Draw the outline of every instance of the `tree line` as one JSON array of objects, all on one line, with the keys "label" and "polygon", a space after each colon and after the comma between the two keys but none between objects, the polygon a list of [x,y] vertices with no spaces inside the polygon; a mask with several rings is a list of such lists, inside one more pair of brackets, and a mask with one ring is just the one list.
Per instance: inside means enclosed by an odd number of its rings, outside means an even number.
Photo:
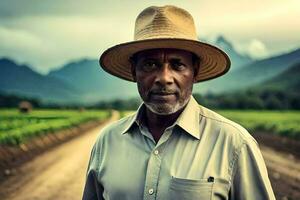
[{"label": "tree line", "polygon": [[[193,95],[200,104],[209,108],[216,109],[238,109],[242,110],[244,109],[267,110],[300,110],[300,94],[296,92],[277,90],[270,90],[248,90],[241,92],[235,92],[223,94],[205,94],[205,95],[197,93]],[[104,100],[92,105],[84,105],[74,104],[70,105],[66,104],[56,104],[54,103],[50,104],[46,104],[37,99],[31,98],[22,97],[14,95],[0,95],[0,107],[11,108],[16,108],[23,101],[27,101],[31,103],[33,107],[38,108],[82,108],[105,109],[128,110],[136,110],[141,103],[141,98],[122,99],[108,100]]]}]

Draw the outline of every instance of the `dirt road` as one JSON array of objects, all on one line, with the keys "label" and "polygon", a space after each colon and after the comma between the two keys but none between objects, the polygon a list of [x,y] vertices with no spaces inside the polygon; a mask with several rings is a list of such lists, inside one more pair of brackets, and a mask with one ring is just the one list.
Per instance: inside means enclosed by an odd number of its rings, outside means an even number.
[{"label": "dirt road", "polygon": [[275,193],[278,200],[300,200],[300,160],[294,157],[293,155],[281,152],[275,151],[271,148],[264,146],[260,146],[267,166],[270,179]]},{"label": "dirt road", "polygon": [[[5,200],[72,200],[81,199],[85,180],[85,176],[89,157],[90,156],[91,148],[100,130],[104,124],[84,134],[37,157],[19,168],[0,185],[0,199]],[[119,116],[118,112],[113,112],[112,118],[109,121],[117,120]]]},{"label": "dirt road", "polygon": [[[0,197],[4,200],[77,200],[81,199],[84,184],[87,165],[91,149],[96,137],[103,125],[102,125],[66,143],[39,156],[17,169],[12,175],[8,177],[6,181],[0,184]],[[300,161],[287,154],[277,152],[267,147],[261,146],[262,151],[268,167],[271,180],[278,199],[300,199]],[[118,114],[114,113],[111,120],[118,119]]]}]

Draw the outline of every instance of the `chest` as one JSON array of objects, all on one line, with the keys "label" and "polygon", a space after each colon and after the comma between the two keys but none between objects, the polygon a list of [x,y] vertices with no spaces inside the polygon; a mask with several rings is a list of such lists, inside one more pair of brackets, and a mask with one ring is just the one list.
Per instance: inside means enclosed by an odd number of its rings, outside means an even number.
[{"label": "chest", "polygon": [[103,186],[105,199],[179,199],[226,199],[229,191],[230,153],[226,149],[218,147],[218,142],[210,146],[200,141],[189,138],[175,136],[169,138],[166,142],[160,145],[149,145],[150,141],[146,138],[143,139],[144,144],[132,142],[119,142],[117,146],[112,145],[105,150],[99,180]]}]

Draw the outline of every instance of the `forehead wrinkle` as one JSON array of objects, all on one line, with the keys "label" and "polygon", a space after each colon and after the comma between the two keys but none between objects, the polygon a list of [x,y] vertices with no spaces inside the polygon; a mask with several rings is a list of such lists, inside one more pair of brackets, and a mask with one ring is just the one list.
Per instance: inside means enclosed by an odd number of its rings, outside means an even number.
[{"label": "forehead wrinkle", "polygon": [[[143,60],[156,60],[160,62],[167,63],[165,62],[169,62],[172,60],[185,60],[185,53],[184,55],[179,51],[178,51],[171,49],[155,49],[153,50],[149,50],[149,53],[146,49],[146,52],[142,52],[137,54],[140,59]],[[188,53],[190,53],[189,51]]]}]

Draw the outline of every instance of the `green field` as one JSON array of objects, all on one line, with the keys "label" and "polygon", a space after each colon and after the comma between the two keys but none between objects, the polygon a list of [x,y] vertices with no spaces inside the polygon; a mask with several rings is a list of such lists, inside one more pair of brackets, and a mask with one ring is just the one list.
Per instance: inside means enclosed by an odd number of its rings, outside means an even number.
[{"label": "green field", "polygon": [[[52,133],[56,131],[69,128],[89,121],[98,120],[102,120],[106,118],[110,115],[110,112],[106,111],[87,110],[81,112],[77,110],[35,110],[28,114],[23,114],[16,110],[8,109],[2,110],[0,108],[0,144],[5,144],[18,145],[33,137],[47,133]],[[252,111],[230,110],[218,110],[217,112],[226,117],[242,125],[251,133],[258,131],[264,131],[272,134],[276,134],[296,139],[300,139],[300,111]],[[122,111],[121,114],[122,117],[132,113],[132,111]]]},{"label": "green field", "polygon": [[240,124],[246,128],[250,132],[260,131],[264,131],[273,134],[277,134],[281,136],[284,136],[297,139],[300,139],[300,111],[255,111],[257,110],[251,111],[229,110],[220,110],[216,112]]},{"label": "green field", "polygon": [[106,111],[87,110],[83,111],[75,110],[35,110],[27,114],[25,113],[21,113],[15,109],[0,109],[0,144],[18,145],[35,136],[53,132],[60,130],[65,129],[76,126],[89,121],[102,120],[110,116],[110,112]]},{"label": "green field", "polygon": [[[259,131],[263,131],[267,132],[271,134],[275,134],[292,138],[296,139],[300,139],[300,111],[261,111],[255,110],[251,111],[233,110],[217,110],[216,112],[242,125],[251,133]],[[122,117],[132,113],[132,111],[124,111],[120,113]]]}]

